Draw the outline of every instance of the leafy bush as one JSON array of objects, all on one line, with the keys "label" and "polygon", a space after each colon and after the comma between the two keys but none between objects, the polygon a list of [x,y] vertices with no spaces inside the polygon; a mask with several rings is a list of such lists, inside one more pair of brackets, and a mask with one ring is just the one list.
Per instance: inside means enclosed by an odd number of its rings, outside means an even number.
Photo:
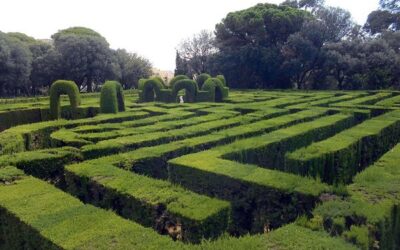
[{"label": "leafy bush", "polygon": [[55,119],[59,119],[60,117],[61,112],[60,99],[60,95],[64,94],[68,95],[70,100],[70,104],[73,109],[76,109],[80,104],[80,95],[78,87],[75,82],[71,81],[63,80],[57,80],[57,81],[53,83],[50,89],[50,113],[52,118]]},{"label": "leafy bush", "polygon": [[175,100],[177,97],[179,91],[183,89],[185,89],[185,102],[194,102],[198,90],[198,86],[196,82],[192,80],[188,79],[183,79],[185,80],[180,80],[175,83],[172,90],[172,98]]},{"label": "leafy bush", "polygon": [[107,81],[103,86],[101,90],[100,103],[100,107],[101,113],[116,113],[120,111],[125,111],[124,97],[123,93],[123,89],[120,83],[116,81]]}]

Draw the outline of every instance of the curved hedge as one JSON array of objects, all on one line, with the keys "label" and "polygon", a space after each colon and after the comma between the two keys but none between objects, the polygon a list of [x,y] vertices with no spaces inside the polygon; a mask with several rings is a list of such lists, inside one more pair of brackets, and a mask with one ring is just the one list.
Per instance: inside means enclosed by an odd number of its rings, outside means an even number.
[{"label": "curved hedge", "polygon": [[226,87],[227,86],[225,77],[222,75],[217,75],[216,78],[220,80],[224,87]]},{"label": "curved hedge", "polygon": [[178,75],[174,77],[170,80],[169,84],[170,88],[173,88],[174,84],[179,81],[181,80],[188,79],[190,79],[185,75]]},{"label": "curved hedge", "polygon": [[201,74],[196,77],[196,81],[198,85],[199,88],[202,88],[203,85],[207,79],[211,78],[211,76],[210,75],[206,73],[203,73]]},{"label": "curved hedge", "polygon": [[59,119],[60,117],[61,112],[60,99],[60,95],[65,94],[69,96],[71,108],[76,109],[80,104],[80,96],[79,89],[75,82],[71,81],[63,80],[57,80],[51,85],[50,92],[50,110],[51,118],[54,119]]},{"label": "curved hedge", "polygon": [[195,100],[198,89],[197,83],[195,81],[188,79],[182,79],[184,80],[180,80],[175,83],[172,90],[172,99],[175,100],[176,100],[178,92],[183,89],[185,89],[185,102],[195,102]]},{"label": "curved hedge", "polygon": [[143,102],[151,102],[155,100],[155,98],[159,97],[161,88],[162,89],[164,89],[164,85],[156,79],[152,78],[147,80],[139,86],[140,88],[140,101]]},{"label": "curved hedge", "polygon": [[159,76],[154,76],[149,79],[152,79],[158,81],[159,83],[165,87],[166,87],[166,85],[163,79]]},{"label": "curved hedge", "polygon": [[120,83],[116,81],[106,81],[102,87],[101,91],[100,100],[100,112],[103,113],[116,113],[120,111],[125,111],[124,97],[123,93],[123,89]]},{"label": "curved hedge", "polygon": [[220,102],[225,98],[225,93],[224,95],[225,89],[224,91],[224,86],[220,79],[216,78],[208,78],[203,85],[201,90],[204,91],[208,91],[209,93],[209,98],[211,101]]}]

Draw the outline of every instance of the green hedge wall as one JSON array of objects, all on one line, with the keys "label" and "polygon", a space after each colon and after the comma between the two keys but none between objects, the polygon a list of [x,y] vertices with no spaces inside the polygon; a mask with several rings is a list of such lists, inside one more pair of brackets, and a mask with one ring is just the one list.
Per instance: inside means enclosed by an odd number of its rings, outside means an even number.
[{"label": "green hedge wall", "polygon": [[116,113],[120,111],[125,111],[124,97],[123,90],[123,89],[120,83],[116,81],[106,81],[101,90],[100,101],[100,107],[101,113]]},{"label": "green hedge wall", "polygon": [[59,119],[61,115],[60,99],[60,95],[64,94],[68,95],[70,100],[70,104],[73,109],[76,109],[80,104],[80,95],[78,87],[75,82],[71,81],[63,80],[57,80],[57,81],[53,83],[50,89],[50,113],[52,118],[55,119]]},{"label": "green hedge wall", "polygon": [[198,90],[198,86],[196,82],[192,80],[186,79],[182,80],[180,80],[175,83],[172,90],[172,99],[175,100],[176,100],[178,93],[180,90],[185,89],[185,96],[184,98],[185,102],[190,102],[188,103],[195,102],[196,98],[196,95]]}]

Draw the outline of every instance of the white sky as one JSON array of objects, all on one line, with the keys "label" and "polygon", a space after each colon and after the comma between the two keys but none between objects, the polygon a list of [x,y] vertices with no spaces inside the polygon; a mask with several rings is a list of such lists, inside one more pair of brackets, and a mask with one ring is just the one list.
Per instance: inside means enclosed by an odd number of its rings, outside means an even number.
[{"label": "white sky", "polygon": [[[279,3],[283,0],[270,0],[266,1],[256,0],[116,0],[109,1],[101,0],[7,0],[1,0],[0,31],[7,32],[22,32],[37,38],[50,38],[51,35],[59,30],[74,26],[84,26],[95,30],[105,37],[113,49],[124,48],[148,58],[152,62],[153,66],[165,70],[174,70],[175,64],[175,49],[182,39],[189,37],[203,29],[214,30],[215,25],[229,12],[250,7],[260,2]],[[369,13],[378,7],[378,0],[325,0],[328,5],[341,7],[350,11],[355,21],[363,25]]]}]

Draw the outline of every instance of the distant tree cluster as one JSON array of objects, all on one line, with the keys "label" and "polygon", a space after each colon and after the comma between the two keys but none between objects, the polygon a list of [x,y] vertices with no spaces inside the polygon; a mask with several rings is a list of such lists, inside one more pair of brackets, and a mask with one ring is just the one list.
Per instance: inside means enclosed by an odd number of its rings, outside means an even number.
[{"label": "distant tree cluster", "polygon": [[224,75],[232,88],[264,88],[333,89],[379,89],[400,87],[400,0],[380,0],[380,8],[370,14],[366,23],[363,27],[354,23],[349,12],[340,8],[326,6],[323,0],[287,0],[280,5],[268,4],[259,4],[251,8],[230,13],[217,25],[214,34],[204,31],[180,44],[177,49],[176,66],[176,74],[192,75],[207,72]]},{"label": "distant tree cluster", "polygon": [[111,49],[105,38],[93,30],[81,27],[72,27],[58,32],[52,35],[52,39],[47,41],[38,40],[21,33],[6,33],[0,32],[0,96],[36,95],[47,91],[52,82],[58,79],[66,79],[75,81],[80,89],[89,92],[96,90],[106,80],[118,80],[126,88],[137,87],[139,79],[149,77],[152,73],[152,65],[147,59],[121,49],[115,50]]}]

